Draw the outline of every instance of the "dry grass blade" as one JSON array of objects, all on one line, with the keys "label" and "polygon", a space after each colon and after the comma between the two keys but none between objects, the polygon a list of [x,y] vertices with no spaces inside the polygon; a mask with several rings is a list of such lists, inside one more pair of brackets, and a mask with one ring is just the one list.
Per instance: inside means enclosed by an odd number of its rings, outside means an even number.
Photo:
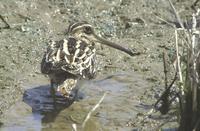
[{"label": "dry grass blade", "polygon": [[183,111],[181,114],[180,126],[179,129],[185,131],[198,131],[200,130],[199,119],[199,111],[200,101],[199,96],[198,96],[200,91],[199,88],[199,76],[200,72],[199,68],[200,64],[199,59],[199,48],[200,50],[199,42],[200,34],[198,30],[196,28],[197,23],[197,19],[199,16],[200,10],[196,10],[198,11],[192,15],[192,25],[191,32],[186,32],[191,35],[190,36],[191,42],[187,44],[189,44],[190,45],[187,51],[187,57],[186,55],[187,65],[187,70],[185,71],[186,77],[185,75],[186,78],[184,82],[185,88],[185,97],[182,97],[185,101],[183,105]]},{"label": "dry grass blade", "polygon": [[99,101],[90,111],[87,115],[83,123],[82,124],[82,129],[84,129],[85,125],[90,118],[92,113],[98,108],[104,99],[107,93],[105,92],[104,94]]},{"label": "dry grass blade", "polygon": [[179,75],[179,80],[181,85],[180,86],[181,90],[181,94],[184,95],[183,79],[181,68],[180,58],[179,53],[178,39],[178,34],[176,29],[175,31],[175,38],[176,50],[177,64],[177,68],[176,66],[177,70],[177,71]]},{"label": "dry grass blade", "polygon": [[77,131],[77,125],[76,124],[72,124],[72,131]]},{"label": "dry grass blade", "polygon": [[193,106],[192,108],[193,112],[197,112],[198,101],[197,96],[198,90],[197,90],[199,82],[199,76],[198,76],[199,74],[197,66],[199,65],[197,58],[198,58],[198,54],[199,50],[198,41],[200,33],[198,32],[196,28],[197,24],[196,16],[197,18],[199,15],[200,10],[198,9],[196,13],[197,14],[193,14],[192,21],[192,53],[193,67],[192,71],[194,72],[192,72],[194,77],[192,78],[194,79],[193,82],[192,92],[193,98]]}]

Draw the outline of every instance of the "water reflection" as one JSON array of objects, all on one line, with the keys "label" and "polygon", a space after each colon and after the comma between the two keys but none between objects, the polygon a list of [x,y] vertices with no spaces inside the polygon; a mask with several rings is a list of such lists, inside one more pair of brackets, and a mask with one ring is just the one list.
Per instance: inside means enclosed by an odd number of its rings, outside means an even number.
[{"label": "water reflection", "polygon": [[37,115],[39,114],[43,116],[41,119],[41,122],[44,123],[53,122],[56,117],[59,113],[59,112],[68,107],[75,101],[73,100],[69,100],[61,96],[57,95],[56,96],[56,101],[54,101],[52,96],[50,93],[50,86],[48,85],[42,85],[44,86],[34,87],[36,88],[27,89],[24,93],[23,97],[23,101],[27,104],[32,108],[32,111],[33,115],[37,117],[38,119]]},{"label": "water reflection", "polygon": [[79,102],[69,101],[61,97],[57,96],[57,100],[54,105],[53,99],[50,93],[50,85],[37,86],[33,85],[34,87],[30,85],[23,95],[23,102],[19,102],[13,107],[9,113],[6,118],[3,126],[3,130],[15,130],[19,131],[32,130],[44,131],[55,130],[72,130],[72,124],[76,123],[79,127],[85,118],[88,113],[96,104],[102,96],[104,92],[108,92],[108,94],[98,109],[96,113],[94,113],[89,124],[92,130],[104,129],[111,130],[118,128],[118,130],[131,130],[131,127],[124,127],[129,119],[134,118],[138,112],[142,112],[149,108],[148,106],[141,104],[137,97],[144,93],[144,89],[150,87],[147,81],[143,80],[141,75],[136,74],[118,74],[109,76],[105,78],[92,80],[93,81],[84,81],[79,83],[78,99],[85,98]]}]

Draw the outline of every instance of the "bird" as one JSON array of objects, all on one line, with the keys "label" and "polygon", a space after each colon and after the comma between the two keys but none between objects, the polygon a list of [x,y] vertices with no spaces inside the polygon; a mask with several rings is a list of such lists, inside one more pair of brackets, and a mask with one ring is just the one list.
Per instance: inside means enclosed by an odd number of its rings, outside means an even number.
[{"label": "bird", "polygon": [[75,89],[78,80],[83,79],[94,79],[96,75],[97,62],[96,53],[96,49],[95,44],[99,43],[124,52],[132,56],[135,54],[131,49],[123,47],[119,45],[109,41],[101,37],[96,34],[93,26],[84,20],[79,22],[75,22],[69,25],[65,38],[58,41],[51,40],[48,44],[46,51],[44,53],[41,63],[41,72],[49,77],[51,85],[51,91],[53,95],[55,92],[59,92],[63,96],[67,98],[73,98],[75,94],[73,90]]}]

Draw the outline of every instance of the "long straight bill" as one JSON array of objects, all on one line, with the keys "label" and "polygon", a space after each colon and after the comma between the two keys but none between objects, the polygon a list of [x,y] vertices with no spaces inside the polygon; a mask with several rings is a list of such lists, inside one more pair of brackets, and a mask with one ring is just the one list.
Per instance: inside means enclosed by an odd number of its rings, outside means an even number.
[{"label": "long straight bill", "polygon": [[103,44],[111,47],[117,49],[126,53],[130,55],[130,56],[134,56],[135,55],[133,51],[131,49],[123,47],[119,45],[112,42],[106,40],[98,36],[99,35],[94,34],[94,35],[99,42]]}]

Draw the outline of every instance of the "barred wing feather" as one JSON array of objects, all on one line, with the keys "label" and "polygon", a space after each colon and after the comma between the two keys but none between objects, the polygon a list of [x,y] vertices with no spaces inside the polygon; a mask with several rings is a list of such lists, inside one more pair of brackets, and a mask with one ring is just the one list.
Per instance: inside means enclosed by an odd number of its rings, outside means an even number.
[{"label": "barred wing feather", "polygon": [[85,78],[89,78],[90,79],[94,77],[95,73],[95,55],[96,51],[92,42],[89,43],[82,40],[82,41],[76,39],[72,37],[70,37],[67,41],[66,39],[59,41],[50,43],[46,53],[44,57],[42,62],[41,67],[42,72],[49,72],[57,70],[62,70],[72,74],[78,76]]}]

